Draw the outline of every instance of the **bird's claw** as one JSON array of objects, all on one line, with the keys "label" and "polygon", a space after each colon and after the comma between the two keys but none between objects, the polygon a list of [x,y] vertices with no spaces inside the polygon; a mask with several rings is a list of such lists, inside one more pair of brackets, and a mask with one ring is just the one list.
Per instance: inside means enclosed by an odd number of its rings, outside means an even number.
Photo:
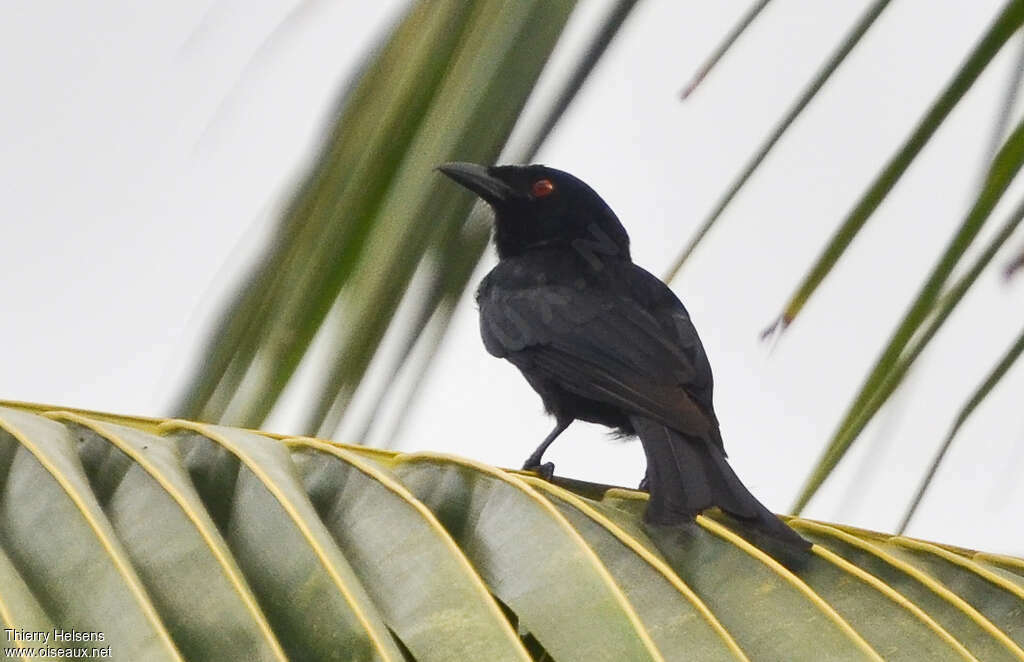
[{"label": "bird's claw", "polygon": [[531,471],[537,474],[541,478],[546,481],[551,481],[554,474],[554,463],[549,461],[539,465],[537,462],[528,460],[523,466],[523,471]]}]

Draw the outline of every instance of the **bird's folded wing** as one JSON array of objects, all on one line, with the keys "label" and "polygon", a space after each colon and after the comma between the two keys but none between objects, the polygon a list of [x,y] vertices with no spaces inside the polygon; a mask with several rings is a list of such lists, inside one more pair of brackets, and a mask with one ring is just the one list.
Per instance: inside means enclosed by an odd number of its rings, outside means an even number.
[{"label": "bird's folded wing", "polygon": [[698,404],[687,387],[701,388],[702,369],[695,369],[689,350],[680,340],[669,322],[654,316],[630,298],[561,286],[547,285],[507,292],[492,292],[480,301],[481,330],[485,345],[492,354],[506,358],[516,364],[529,364],[533,372],[544,375],[572,393],[660,421],[682,432],[706,439],[717,445],[721,444],[714,415]]}]

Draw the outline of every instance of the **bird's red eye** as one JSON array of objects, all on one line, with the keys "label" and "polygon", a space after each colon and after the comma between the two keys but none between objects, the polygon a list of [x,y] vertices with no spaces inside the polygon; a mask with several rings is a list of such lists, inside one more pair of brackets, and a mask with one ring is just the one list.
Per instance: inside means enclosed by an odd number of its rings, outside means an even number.
[{"label": "bird's red eye", "polygon": [[537,198],[544,197],[554,192],[555,188],[552,182],[547,179],[541,179],[534,182],[531,188],[532,195]]}]

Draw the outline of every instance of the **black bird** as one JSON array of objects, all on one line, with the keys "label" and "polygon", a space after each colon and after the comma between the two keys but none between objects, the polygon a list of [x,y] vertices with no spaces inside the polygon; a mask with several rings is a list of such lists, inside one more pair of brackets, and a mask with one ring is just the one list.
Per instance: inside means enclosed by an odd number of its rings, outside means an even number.
[{"label": "black bird", "polygon": [[712,372],[702,344],[684,306],[665,283],[631,261],[628,234],[610,207],[584,182],[565,172],[539,165],[490,167],[458,162],[439,166],[439,170],[486,201],[494,210],[498,265],[483,279],[477,292],[482,338],[488,353],[513,363],[543,400],[546,410],[556,418],[556,426],[526,462],[524,469],[540,469],[544,450],[576,419],[603,424],[626,436],[639,436],[647,458],[647,472],[643,484],[651,494],[644,518],[655,524],[690,522],[702,510],[714,506],[789,547],[808,548],[809,544],[753,497],[729,466],[712,403]]}]

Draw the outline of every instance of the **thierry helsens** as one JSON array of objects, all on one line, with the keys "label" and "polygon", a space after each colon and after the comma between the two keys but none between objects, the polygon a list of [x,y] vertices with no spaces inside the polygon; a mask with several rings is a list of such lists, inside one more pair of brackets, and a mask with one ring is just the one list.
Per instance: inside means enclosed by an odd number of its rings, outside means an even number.
[{"label": "thierry helsens", "polygon": [[52,632],[46,631],[34,631],[12,628],[4,628],[4,633],[8,641],[17,640],[16,641],[49,643],[51,640],[65,642],[105,641],[105,636],[103,632],[96,632],[90,631],[84,632],[73,629],[67,630],[56,628]]}]

